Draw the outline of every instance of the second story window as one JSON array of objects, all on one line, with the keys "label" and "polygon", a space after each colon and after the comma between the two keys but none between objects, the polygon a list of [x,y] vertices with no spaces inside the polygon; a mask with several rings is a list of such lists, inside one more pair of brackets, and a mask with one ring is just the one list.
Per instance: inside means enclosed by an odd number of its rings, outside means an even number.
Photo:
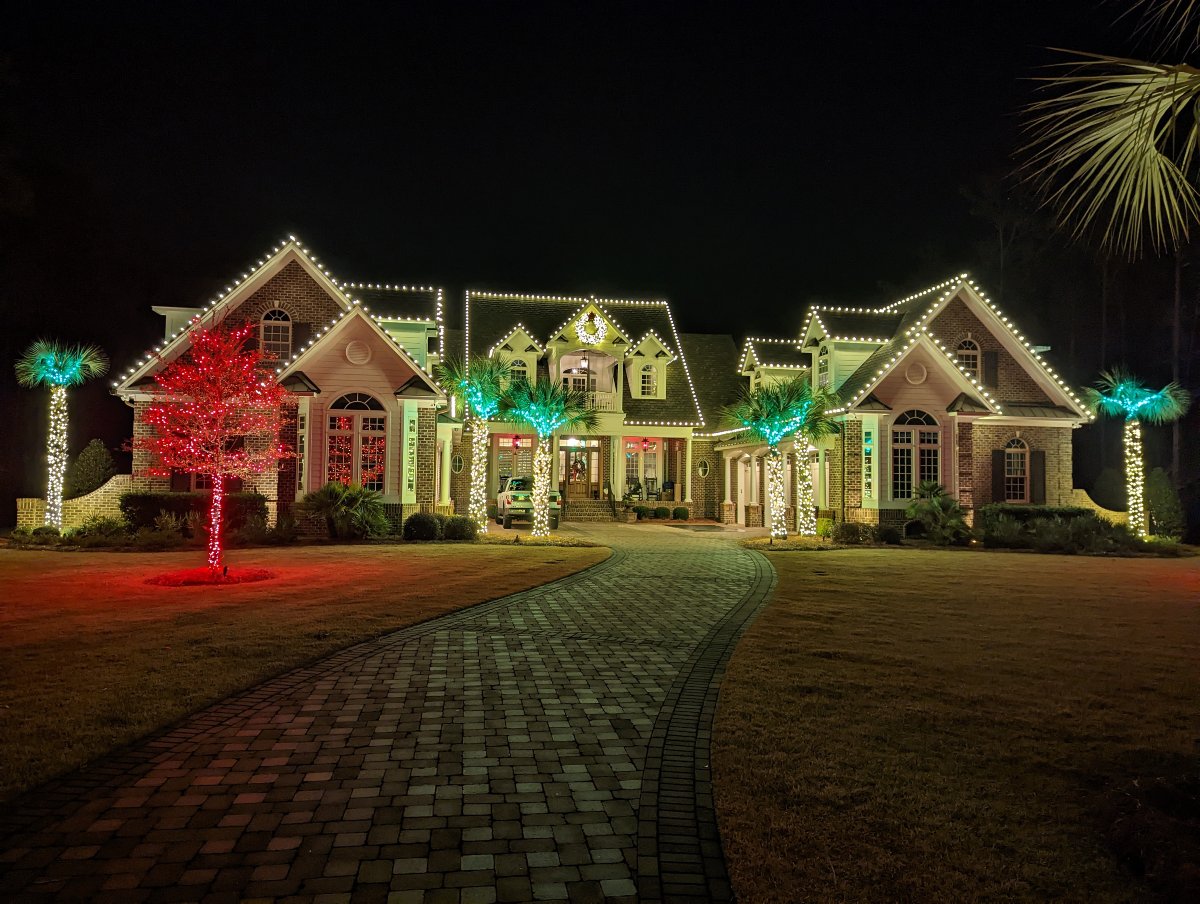
[{"label": "second story window", "polygon": [[653,397],[657,396],[657,368],[652,364],[647,364],[642,367],[640,376],[641,394],[644,397]]},{"label": "second story window", "polygon": [[981,353],[978,343],[967,337],[958,346],[956,356],[957,364],[974,380],[978,380],[980,373],[980,363]]},{"label": "second story window", "polygon": [[510,378],[512,382],[523,381],[528,382],[529,378],[529,367],[524,359],[513,359],[509,362],[510,372]]},{"label": "second story window", "polygon": [[264,313],[261,319],[260,330],[260,346],[263,354],[274,360],[284,361],[291,357],[292,349],[292,325],[289,315],[281,309],[271,309]]},{"label": "second story window", "polygon": [[818,356],[817,371],[817,383],[818,387],[825,387],[829,385],[830,378],[829,359],[828,347],[823,347],[820,351]]}]

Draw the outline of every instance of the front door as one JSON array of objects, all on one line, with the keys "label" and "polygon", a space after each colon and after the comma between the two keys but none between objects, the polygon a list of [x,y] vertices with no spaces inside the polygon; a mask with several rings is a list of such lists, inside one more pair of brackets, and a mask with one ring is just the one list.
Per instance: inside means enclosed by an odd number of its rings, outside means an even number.
[{"label": "front door", "polygon": [[593,448],[571,448],[563,450],[562,472],[566,485],[566,499],[590,499],[598,497],[598,450]]}]

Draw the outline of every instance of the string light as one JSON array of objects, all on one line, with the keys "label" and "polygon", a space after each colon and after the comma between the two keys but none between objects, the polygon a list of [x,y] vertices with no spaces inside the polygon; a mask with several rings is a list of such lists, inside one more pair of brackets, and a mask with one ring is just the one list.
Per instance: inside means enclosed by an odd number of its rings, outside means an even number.
[{"label": "string light", "polygon": [[796,509],[797,533],[803,536],[817,536],[817,525],[815,499],[810,463],[809,459],[812,448],[807,441],[803,443],[804,449],[803,456],[798,462],[796,481]]},{"label": "string light", "polygon": [[786,515],[785,480],[783,456],[776,446],[770,446],[766,460],[768,491],[770,507],[770,536],[774,539],[786,539],[788,533]]},{"label": "string light", "polygon": [[1144,470],[1141,425],[1137,418],[1125,421],[1124,432],[1124,445],[1127,495],[1128,503],[1128,521],[1131,529],[1136,536],[1144,537],[1147,533],[1144,499]]},{"label": "string light", "polygon": [[48,465],[48,482],[45,524],[60,528],[62,524],[62,502],[63,486],[68,454],[67,430],[68,418],[67,390],[65,385],[53,385],[51,389],[49,434],[47,451]]},{"label": "string light", "polygon": [[585,345],[596,345],[604,341],[608,331],[608,325],[604,318],[600,317],[593,312],[589,313],[579,318],[575,323],[575,330],[578,340]]}]

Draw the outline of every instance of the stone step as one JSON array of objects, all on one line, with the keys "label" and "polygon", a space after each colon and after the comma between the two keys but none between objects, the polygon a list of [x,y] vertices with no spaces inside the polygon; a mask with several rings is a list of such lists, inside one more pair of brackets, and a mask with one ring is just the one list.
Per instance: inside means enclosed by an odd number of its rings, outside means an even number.
[{"label": "stone step", "polygon": [[612,508],[608,502],[595,500],[569,500],[566,505],[563,516],[563,521],[590,522],[610,522],[615,520],[612,513]]}]

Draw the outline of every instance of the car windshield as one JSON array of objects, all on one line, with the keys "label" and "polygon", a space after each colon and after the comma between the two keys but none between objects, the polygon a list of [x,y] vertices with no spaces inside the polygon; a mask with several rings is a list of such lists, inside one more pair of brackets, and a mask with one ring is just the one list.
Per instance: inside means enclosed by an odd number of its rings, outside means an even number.
[{"label": "car windshield", "polygon": [[508,488],[509,491],[530,491],[532,488],[532,480],[529,478],[514,478],[509,481]]}]

